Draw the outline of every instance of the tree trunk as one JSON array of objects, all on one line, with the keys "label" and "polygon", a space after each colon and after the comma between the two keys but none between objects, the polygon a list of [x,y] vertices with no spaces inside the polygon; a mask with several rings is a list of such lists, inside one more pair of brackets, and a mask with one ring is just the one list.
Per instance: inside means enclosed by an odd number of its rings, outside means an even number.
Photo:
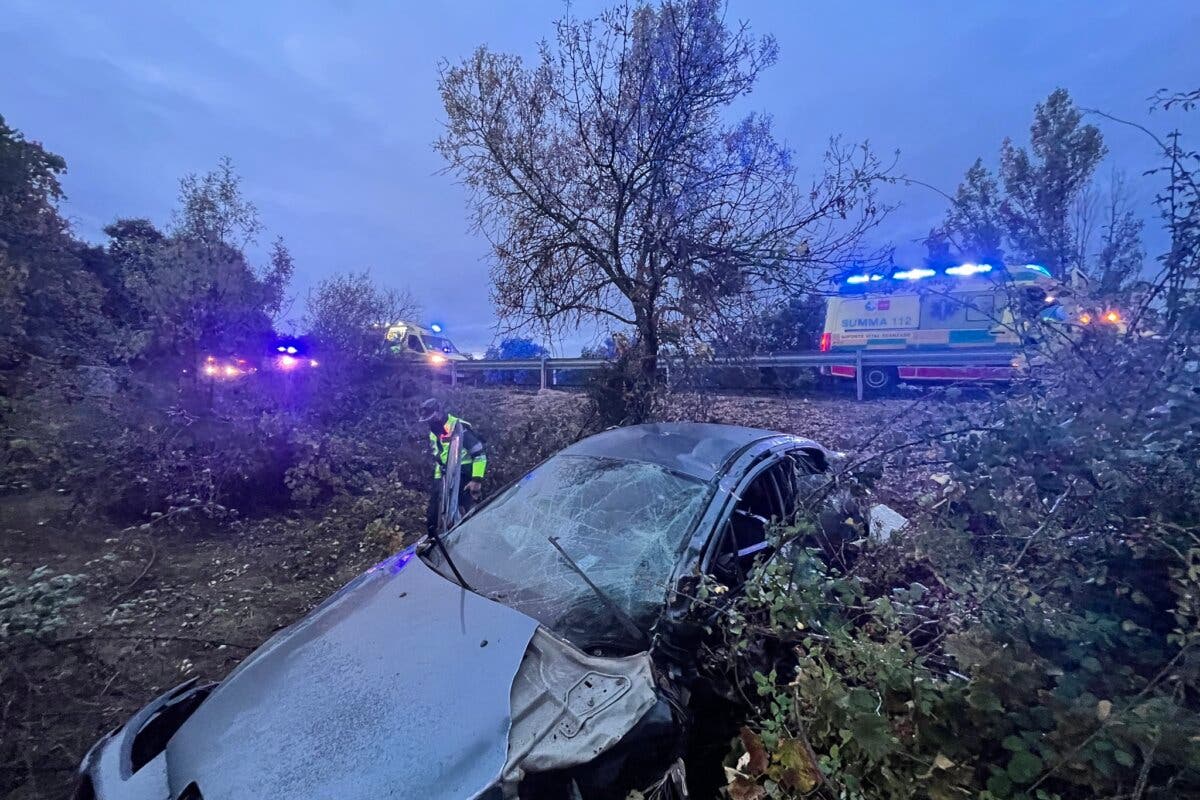
[{"label": "tree trunk", "polygon": [[653,387],[657,382],[659,340],[658,336],[657,325],[652,308],[644,309],[639,308],[634,310],[638,339],[640,376],[647,387]]},{"label": "tree trunk", "polygon": [[637,333],[636,351],[637,365],[631,376],[632,380],[626,400],[626,408],[630,421],[637,423],[646,422],[653,418],[656,405],[655,398],[658,387],[658,361],[659,339],[657,324],[652,307],[648,307],[635,305],[635,325]]}]

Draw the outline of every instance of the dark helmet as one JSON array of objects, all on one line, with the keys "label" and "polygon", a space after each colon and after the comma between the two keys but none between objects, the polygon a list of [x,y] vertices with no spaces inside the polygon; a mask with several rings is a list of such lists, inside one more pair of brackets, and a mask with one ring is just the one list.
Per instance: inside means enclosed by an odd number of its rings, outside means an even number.
[{"label": "dark helmet", "polygon": [[429,398],[421,403],[419,422],[424,423],[439,421],[443,418],[443,409],[441,401],[436,398]]}]

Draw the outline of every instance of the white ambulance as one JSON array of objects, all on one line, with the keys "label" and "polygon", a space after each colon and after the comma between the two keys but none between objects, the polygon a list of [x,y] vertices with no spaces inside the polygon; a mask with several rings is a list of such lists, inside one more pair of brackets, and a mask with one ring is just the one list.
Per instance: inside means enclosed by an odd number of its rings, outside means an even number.
[{"label": "white ambulance", "polygon": [[451,340],[441,335],[442,327],[434,322],[428,329],[411,321],[399,321],[385,328],[385,346],[390,353],[403,359],[420,362],[435,367],[440,367],[452,362],[465,361],[469,358],[457,349]]},{"label": "white ambulance", "polygon": [[[829,299],[820,346],[821,352],[888,351],[956,351],[966,349],[1011,349],[1021,343],[1011,306],[1015,302],[1026,302],[1049,309],[1056,306],[1059,285],[1043,267],[1030,265],[1000,268],[985,264],[963,264],[940,270],[917,268],[870,271],[848,275],[838,285],[838,294]],[[925,364],[906,366],[864,366],[863,387],[876,393],[900,381],[990,381],[1011,379],[1014,370],[1008,366],[959,366]],[[822,368],[822,373],[845,378],[856,378],[856,367],[849,363]]]}]

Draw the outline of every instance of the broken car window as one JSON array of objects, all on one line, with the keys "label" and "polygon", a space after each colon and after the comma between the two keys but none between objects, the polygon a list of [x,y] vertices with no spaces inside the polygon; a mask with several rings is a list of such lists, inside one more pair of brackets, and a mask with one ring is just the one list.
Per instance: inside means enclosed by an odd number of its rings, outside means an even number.
[{"label": "broken car window", "polygon": [[[629,633],[547,538],[553,536],[590,579],[645,631],[654,622],[664,603],[667,584],[685,539],[707,498],[707,484],[656,465],[617,459],[559,455],[521,479],[442,537],[452,559],[474,591],[525,613],[583,649],[590,651],[629,644]],[[424,557],[436,570],[449,573],[441,553],[432,549]]]}]

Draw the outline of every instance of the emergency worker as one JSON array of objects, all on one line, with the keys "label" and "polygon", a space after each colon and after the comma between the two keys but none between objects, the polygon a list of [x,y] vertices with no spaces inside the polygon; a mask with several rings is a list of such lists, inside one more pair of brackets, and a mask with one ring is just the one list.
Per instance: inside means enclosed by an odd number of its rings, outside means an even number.
[{"label": "emergency worker", "polygon": [[429,398],[422,403],[420,421],[428,426],[430,447],[434,460],[434,475],[427,508],[427,531],[431,535],[437,531],[443,477],[448,469],[456,466],[447,464],[451,439],[456,424],[462,428],[461,461],[457,466],[461,475],[460,485],[459,508],[464,514],[480,499],[482,491],[482,480],[486,472],[487,460],[484,444],[467,421],[448,413],[437,398]]}]

